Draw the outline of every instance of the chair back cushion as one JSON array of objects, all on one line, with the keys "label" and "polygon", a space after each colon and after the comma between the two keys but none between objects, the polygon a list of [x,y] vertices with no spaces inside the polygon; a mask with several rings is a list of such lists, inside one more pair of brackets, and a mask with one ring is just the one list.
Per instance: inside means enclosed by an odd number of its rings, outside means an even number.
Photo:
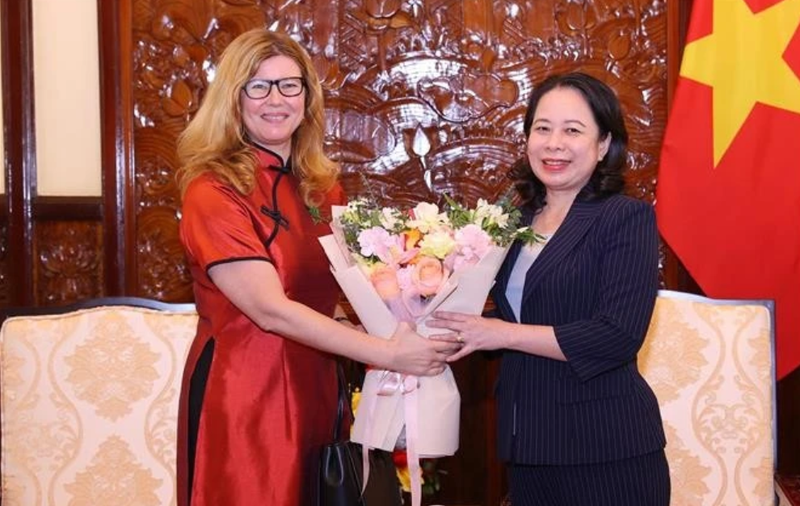
[{"label": "chair back cushion", "polygon": [[0,331],[2,361],[0,371],[2,427],[2,500],[5,505],[69,505],[117,506],[127,504],[160,506],[176,504],[175,466],[178,399],[185,357],[196,329],[197,317],[193,310],[177,312],[118,306],[106,306],[55,315],[8,318]]},{"label": "chair back cushion", "polygon": [[770,307],[759,301],[722,301],[686,294],[662,291],[659,296],[644,347],[639,356],[640,369],[654,390],[659,400],[668,441],[666,451],[670,466],[672,485],[672,505],[774,505],[774,379]]}]

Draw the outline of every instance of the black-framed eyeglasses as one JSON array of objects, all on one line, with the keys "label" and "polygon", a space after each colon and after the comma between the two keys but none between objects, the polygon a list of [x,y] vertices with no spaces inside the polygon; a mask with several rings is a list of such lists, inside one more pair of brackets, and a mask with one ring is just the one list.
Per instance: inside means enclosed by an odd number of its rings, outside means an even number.
[{"label": "black-framed eyeglasses", "polygon": [[245,84],[242,88],[247,96],[251,99],[262,99],[268,97],[274,84],[277,88],[279,93],[285,97],[295,97],[302,93],[306,83],[302,77],[289,77],[275,80],[256,79],[252,79]]}]

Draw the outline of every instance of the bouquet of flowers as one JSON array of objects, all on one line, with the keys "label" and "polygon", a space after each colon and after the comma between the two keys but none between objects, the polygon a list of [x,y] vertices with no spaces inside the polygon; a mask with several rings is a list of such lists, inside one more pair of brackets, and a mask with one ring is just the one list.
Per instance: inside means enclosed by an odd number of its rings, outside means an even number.
[{"label": "bouquet of flowers", "polygon": [[422,202],[408,212],[393,208],[378,208],[365,199],[355,200],[346,206],[335,223],[341,230],[346,249],[373,285],[380,297],[399,321],[414,322],[425,314],[435,296],[441,293],[450,277],[479,262],[495,247],[505,247],[513,240],[530,229],[518,229],[519,213],[516,209],[490,204],[481,198],[474,209],[469,209],[446,197],[448,205],[444,213],[434,204]]},{"label": "bouquet of flowers", "polygon": [[[435,204],[423,202],[408,210],[378,206],[370,200],[359,199],[333,209],[332,235],[321,237],[320,241],[331,263],[332,271],[362,323],[371,334],[389,338],[400,321],[412,322],[420,335],[427,336],[442,330],[426,328],[425,321],[436,309],[480,314],[497,272],[512,242],[517,239],[535,241],[536,237],[529,227],[520,227],[521,214],[508,203],[491,204],[481,199],[474,208],[468,208],[446,197],[447,204],[442,210]],[[411,473],[413,503],[418,487],[419,459],[453,455],[458,448],[459,434],[460,396],[451,369],[435,377],[409,377],[390,371],[371,369],[367,372],[361,394],[361,406],[355,420],[351,439],[367,448],[378,448],[389,451],[405,444]]]}]

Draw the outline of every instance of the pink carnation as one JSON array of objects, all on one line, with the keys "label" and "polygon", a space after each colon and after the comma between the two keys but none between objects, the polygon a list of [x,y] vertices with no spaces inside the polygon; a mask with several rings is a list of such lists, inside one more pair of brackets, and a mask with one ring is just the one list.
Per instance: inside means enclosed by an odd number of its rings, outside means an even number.
[{"label": "pink carnation", "polygon": [[476,264],[487,254],[493,245],[491,238],[482,228],[474,224],[469,224],[456,231],[455,235],[455,239],[457,246],[456,254],[448,260],[448,264],[452,262],[452,266],[453,270],[458,270],[463,267]]},{"label": "pink carnation", "polygon": [[380,227],[374,227],[364,230],[359,234],[358,239],[360,250],[360,254],[365,257],[377,256],[383,263],[392,264],[402,255],[404,248],[404,242],[402,237],[392,234]]}]

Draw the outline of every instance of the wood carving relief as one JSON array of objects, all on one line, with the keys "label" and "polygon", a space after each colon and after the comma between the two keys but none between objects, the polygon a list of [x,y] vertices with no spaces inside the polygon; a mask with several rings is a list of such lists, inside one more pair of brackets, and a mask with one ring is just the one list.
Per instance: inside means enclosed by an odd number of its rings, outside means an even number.
[{"label": "wood carving relief", "polygon": [[101,223],[88,221],[40,221],[35,228],[34,257],[37,264],[34,273],[34,282],[37,305],[59,305],[74,302],[82,299],[100,297],[103,277],[102,228]]},{"label": "wood carving relief", "polygon": [[166,137],[155,135],[155,129],[143,129],[136,139],[137,152],[150,153],[147,158],[137,158],[135,181],[137,200],[137,223],[136,236],[137,258],[139,262],[138,283],[141,292],[152,298],[175,301],[192,300],[191,279],[177,235],[177,220],[179,205],[179,197],[174,175],[174,142],[165,143]]},{"label": "wood carving relief", "polygon": [[264,1],[254,0],[134,0],[134,65],[137,274],[140,295],[169,300],[190,300],[190,282],[177,236],[178,199],[173,178],[176,167],[174,141],[197,107],[220,54],[234,36],[260,24],[289,32],[307,47],[323,80],[327,103],[327,143],[330,155],[342,164],[344,189],[352,196],[366,192],[365,181],[382,200],[400,205],[426,199],[439,201],[445,192],[471,204],[480,197],[496,198],[507,189],[506,169],[522,152],[524,141],[521,131],[526,99],[535,83],[547,74],[579,69],[605,79],[618,91],[624,106],[631,135],[630,174],[631,194],[653,201],[658,151],[666,117],[666,12],[663,0],[585,2],[561,0],[538,1],[418,0]]}]

